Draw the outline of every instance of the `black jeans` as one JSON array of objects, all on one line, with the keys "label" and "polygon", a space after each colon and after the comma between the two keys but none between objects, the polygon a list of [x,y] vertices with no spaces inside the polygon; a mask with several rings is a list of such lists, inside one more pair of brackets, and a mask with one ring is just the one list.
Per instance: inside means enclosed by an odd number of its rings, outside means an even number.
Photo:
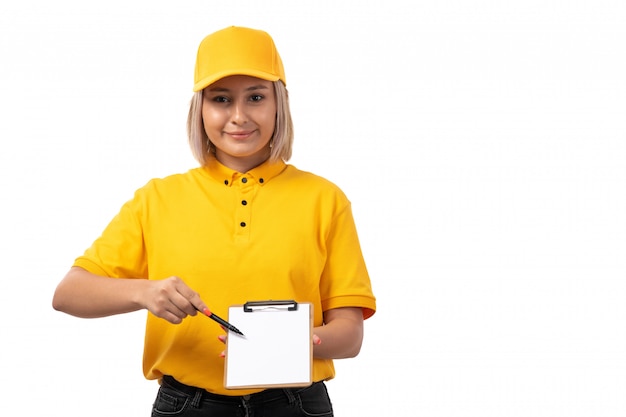
[{"label": "black jeans", "polygon": [[304,388],[285,388],[269,389],[255,394],[240,396],[226,396],[209,393],[206,390],[185,385],[166,375],[159,390],[152,411],[152,417],[177,416],[186,417],[301,417],[333,417],[332,406],[324,382],[318,382]]}]

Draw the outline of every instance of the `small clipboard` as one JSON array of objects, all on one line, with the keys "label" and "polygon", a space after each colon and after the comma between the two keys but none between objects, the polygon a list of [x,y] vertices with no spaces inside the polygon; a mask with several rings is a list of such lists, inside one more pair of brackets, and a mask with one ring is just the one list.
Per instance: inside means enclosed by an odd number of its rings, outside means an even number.
[{"label": "small clipboard", "polygon": [[229,331],[226,346],[224,384],[227,389],[240,389],[309,386],[312,382],[312,355],[313,307],[311,303],[299,303],[293,300],[268,300],[266,301],[250,301],[243,305],[236,305],[229,308],[228,321],[238,327],[246,336],[241,336]]}]

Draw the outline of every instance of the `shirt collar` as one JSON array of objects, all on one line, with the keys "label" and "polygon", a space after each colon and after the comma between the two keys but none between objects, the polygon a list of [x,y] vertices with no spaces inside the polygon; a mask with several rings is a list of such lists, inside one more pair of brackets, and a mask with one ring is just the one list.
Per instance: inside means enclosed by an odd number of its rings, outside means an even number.
[{"label": "shirt collar", "polygon": [[280,174],[286,167],[286,163],[281,160],[274,162],[267,161],[245,173],[241,173],[225,166],[218,161],[213,155],[208,160],[205,169],[212,178],[225,185],[230,187],[237,179],[245,177],[256,182],[258,184],[262,186],[266,184],[272,179]]}]

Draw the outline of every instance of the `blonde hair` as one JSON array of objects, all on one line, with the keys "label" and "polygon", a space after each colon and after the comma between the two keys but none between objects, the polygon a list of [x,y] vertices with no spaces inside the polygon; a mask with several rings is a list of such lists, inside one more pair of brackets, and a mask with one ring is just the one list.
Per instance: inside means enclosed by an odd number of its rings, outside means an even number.
[{"label": "blonde hair", "polygon": [[[279,160],[288,161],[291,157],[294,134],[293,123],[289,106],[287,89],[281,81],[273,81],[277,109],[274,132],[270,142],[272,145],[269,159],[272,163]],[[190,148],[195,159],[203,166],[207,165],[209,157],[209,152],[215,150],[215,146],[209,141],[204,128],[202,116],[202,109],[203,95],[202,91],[197,91],[192,97],[187,122],[187,131]]]}]

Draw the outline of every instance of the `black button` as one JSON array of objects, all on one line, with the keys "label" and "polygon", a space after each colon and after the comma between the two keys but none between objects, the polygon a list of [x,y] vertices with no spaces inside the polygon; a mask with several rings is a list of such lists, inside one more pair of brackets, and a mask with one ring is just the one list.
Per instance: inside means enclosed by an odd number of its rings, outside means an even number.
[{"label": "black button", "polygon": [[241,227],[245,227],[246,225],[246,223],[245,222],[241,222],[240,225]]},{"label": "black button", "polygon": [[247,201],[246,200],[242,200],[241,203],[241,204],[245,206],[246,204],[247,206]]},{"label": "black button", "polygon": [[224,184],[227,185],[228,185],[228,180],[224,180]]},{"label": "black button", "polygon": [[259,181],[260,183],[264,183],[264,179],[262,178],[260,178]]},{"label": "black button", "polygon": [[242,182],[245,183],[247,183],[247,178],[243,177],[245,178],[242,178]]}]

